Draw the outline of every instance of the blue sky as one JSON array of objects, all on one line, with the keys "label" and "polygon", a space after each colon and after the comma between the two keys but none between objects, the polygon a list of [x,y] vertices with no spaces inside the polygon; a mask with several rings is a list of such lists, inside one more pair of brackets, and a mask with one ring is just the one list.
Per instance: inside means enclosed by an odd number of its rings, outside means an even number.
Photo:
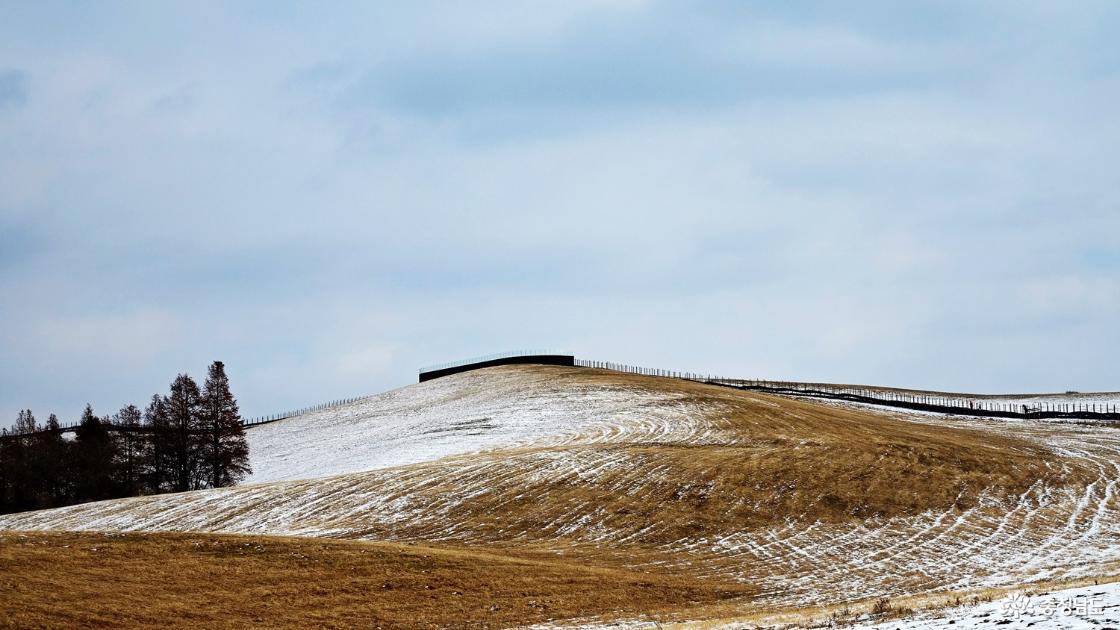
[{"label": "blue sky", "polygon": [[740,376],[869,383],[975,391],[1120,390],[1120,180],[1117,169],[1120,140],[1120,6],[1113,2],[713,3],[569,0],[526,3],[99,3],[0,3],[0,418],[13,420],[19,407],[74,418],[87,400],[104,413],[163,390],[179,370],[203,377],[208,361],[223,359],[247,416],[412,383],[417,366],[521,347],[565,348],[585,357]]}]

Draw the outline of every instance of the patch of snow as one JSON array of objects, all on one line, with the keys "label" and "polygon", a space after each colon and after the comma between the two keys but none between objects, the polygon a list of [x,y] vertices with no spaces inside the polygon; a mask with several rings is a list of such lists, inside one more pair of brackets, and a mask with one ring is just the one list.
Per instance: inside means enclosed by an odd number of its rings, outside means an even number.
[{"label": "patch of snow", "polygon": [[409,386],[344,405],[249,428],[246,432],[253,472],[244,484],[323,477],[431,461],[441,458],[492,449],[545,444],[561,445],[578,439],[582,443],[664,440],[705,430],[700,413],[675,393],[621,386],[577,384],[556,377],[558,368],[527,369],[498,367],[457,374]]},{"label": "patch of snow", "polygon": [[1105,584],[1039,592],[1017,592],[1000,599],[971,606],[964,606],[921,613],[912,617],[880,622],[857,623],[851,628],[871,630],[911,630],[926,629],[965,630],[1005,625],[1013,628],[1034,627],[1058,630],[1098,630],[1109,627],[1120,628],[1120,583]]}]

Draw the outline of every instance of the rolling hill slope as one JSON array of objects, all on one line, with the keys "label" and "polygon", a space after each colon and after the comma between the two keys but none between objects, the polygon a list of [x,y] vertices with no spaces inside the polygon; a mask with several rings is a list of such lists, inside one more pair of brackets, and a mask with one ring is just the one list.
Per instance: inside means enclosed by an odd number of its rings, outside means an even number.
[{"label": "rolling hill slope", "polygon": [[[411,386],[342,407],[254,428],[250,432],[255,482],[238,487],[104,502],[0,517],[0,529],[201,532],[343,538],[464,547],[521,559],[562,558],[588,566],[745,583],[756,593],[731,611],[817,606],[854,600],[1108,573],[1120,562],[1120,508],[1115,497],[1120,441],[1111,429],[941,418],[835,407],[688,382],[587,369],[502,366]],[[724,604],[687,610],[692,619],[730,614]]]},{"label": "rolling hill slope", "polygon": [[617,430],[641,433],[641,439],[656,439],[660,433],[670,433],[683,440],[696,433],[705,411],[692,407],[685,394],[670,388],[637,386],[602,378],[587,378],[587,372],[561,368],[513,367],[463,373],[387,392],[346,405],[254,427],[248,430],[253,475],[247,483],[319,477],[435,460],[441,457],[497,448],[512,448],[522,445],[610,439],[609,433]]}]

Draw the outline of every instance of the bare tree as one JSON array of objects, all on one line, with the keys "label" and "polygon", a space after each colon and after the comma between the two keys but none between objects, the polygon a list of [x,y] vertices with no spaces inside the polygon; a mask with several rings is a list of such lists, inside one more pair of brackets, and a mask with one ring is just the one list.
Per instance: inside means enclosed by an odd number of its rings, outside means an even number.
[{"label": "bare tree", "polygon": [[229,381],[221,361],[215,361],[210,367],[204,387],[202,406],[203,452],[203,462],[211,488],[233,485],[251,472],[248,457],[248,447],[236,400],[230,390]]},{"label": "bare tree", "polygon": [[115,416],[115,423],[118,428],[119,457],[118,468],[118,482],[123,493],[127,496],[134,496],[139,493],[141,479],[141,459],[144,451],[145,441],[145,434],[141,433],[142,425],[142,412],[134,405],[126,405]]},{"label": "bare tree", "polygon": [[171,390],[166,402],[171,431],[172,463],[172,490],[178,492],[185,491],[202,487],[200,459],[201,452],[200,441],[197,436],[200,423],[201,393],[195,381],[186,374],[179,374],[171,385]]}]

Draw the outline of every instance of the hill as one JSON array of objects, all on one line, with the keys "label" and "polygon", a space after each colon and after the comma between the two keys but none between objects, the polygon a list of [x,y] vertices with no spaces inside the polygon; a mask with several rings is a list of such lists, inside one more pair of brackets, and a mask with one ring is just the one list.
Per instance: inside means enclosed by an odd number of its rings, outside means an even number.
[{"label": "hill", "polygon": [[[754,594],[730,604],[697,602],[661,614],[696,618],[1014,584],[1106,573],[1120,560],[1120,525],[1114,496],[1119,444],[1112,429],[1024,422],[1004,423],[830,406],[684,381],[578,368],[500,367],[433,380],[334,409],[254,428],[250,433],[255,482],[241,487],[120,500],[0,517],[0,529],[25,530],[198,532],[340,538],[459,548],[519,560],[572,562],[605,570],[630,571],[705,584],[739,583]],[[633,612],[602,608],[602,618],[635,616]]]}]

